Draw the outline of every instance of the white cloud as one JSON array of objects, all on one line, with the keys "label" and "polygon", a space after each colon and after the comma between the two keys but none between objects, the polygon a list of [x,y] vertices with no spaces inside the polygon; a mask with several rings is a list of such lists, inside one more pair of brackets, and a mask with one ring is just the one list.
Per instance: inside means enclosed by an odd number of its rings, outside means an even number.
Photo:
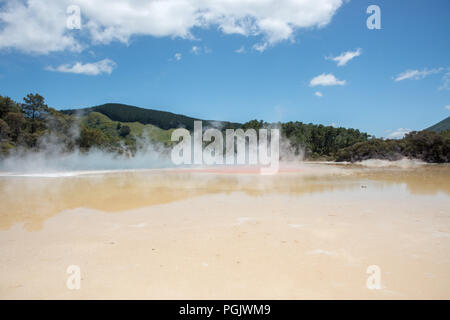
[{"label": "white cloud", "polygon": [[[215,27],[225,34],[240,34],[246,36],[261,36],[262,41],[257,48],[264,49],[281,41],[293,39],[295,30],[326,26],[344,2],[343,0],[227,0],[173,0],[167,1],[149,0],[9,0],[3,6],[0,15],[0,49],[12,48],[29,53],[45,54],[50,52],[68,50],[78,51],[92,43],[109,43],[113,41],[128,43],[132,36],[177,37],[188,39],[195,38],[192,33],[195,28],[206,28]],[[82,16],[82,31],[66,29],[66,10],[69,5],[79,5]]]},{"label": "white cloud", "polygon": [[2,2],[0,14],[0,49],[10,48],[14,48],[23,52],[28,53],[45,54],[50,52],[67,50],[76,51],[82,51],[82,46],[66,28],[66,18],[65,11],[68,6],[56,1],[43,1],[31,0],[24,4],[23,1],[13,0]]},{"label": "white cloud", "polygon": [[180,61],[182,58],[182,54],[180,53],[175,53],[174,57],[176,61]]},{"label": "white cloud", "polygon": [[320,75],[313,78],[310,82],[310,86],[312,87],[320,85],[322,86],[326,86],[345,85],[347,81],[338,79],[332,74],[326,74],[324,73]]},{"label": "white cloud", "polygon": [[50,66],[46,68],[46,70],[55,72],[72,73],[76,74],[93,75],[107,74],[111,74],[116,66],[115,62],[109,59],[104,59],[94,63],[84,63],[78,62],[72,65],[68,64],[61,65],[55,68]]},{"label": "white cloud", "polygon": [[424,78],[432,74],[440,73],[440,72],[444,70],[444,68],[437,68],[435,69],[425,69],[421,71],[417,70],[408,70],[397,75],[394,79],[396,82],[409,79],[412,80],[419,80]]},{"label": "white cloud", "polygon": [[450,110],[450,105],[446,105],[448,106],[445,106],[445,109]]},{"label": "white cloud", "polygon": [[201,48],[197,46],[193,46],[191,50],[191,53],[195,54],[199,54],[201,50]]},{"label": "white cloud", "polygon": [[242,53],[245,53],[246,51],[244,46],[241,46],[239,49],[235,50],[235,53],[240,53],[238,54]]},{"label": "white cloud", "polygon": [[318,97],[323,97],[323,96],[322,92],[318,91],[317,90],[314,94]]},{"label": "white cloud", "polygon": [[193,46],[190,51],[193,54],[198,55],[203,54],[201,53],[207,54],[211,52],[211,49],[206,46],[201,47],[197,46]]},{"label": "white cloud", "polygon": [[253,46],[253,49],[262,53],[263,52],[268,48],[269,44],[268,42],[263,42],[265,43],[258,43]]},{"label": "white cloud", "polygon": [[450,72],[446,72],[442,79],[443,83],[442,84],[439,88],[439,90],[450,90]]},{"label": "white cloud", "polygon": [[398,129],[394,131],[388,135],[388,138],[393,139],[399,139],[403,138],[406,134],[412,131],[411,129],[402,128],[398,128]]},{"label": "white cloud", "polygon": [[351,60],[356,57],[360,56],[362,52],[362,50],[363,49],[359,48],[355,51],[348,51],[343,53],[338,56],[334,57],[326,57],[327,60],[332,60],[336,62],[338,66],[344,66]]}]

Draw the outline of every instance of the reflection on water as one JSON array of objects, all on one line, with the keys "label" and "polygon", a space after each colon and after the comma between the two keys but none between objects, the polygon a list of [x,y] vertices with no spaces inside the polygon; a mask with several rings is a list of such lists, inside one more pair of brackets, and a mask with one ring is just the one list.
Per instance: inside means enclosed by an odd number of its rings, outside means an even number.
[{"label": "reflection on water", "polygon": [[262,176],[255,174],[238,174],[201,172],[165,171],[157,170],[107,173],[64,177],[28,177],[6,176],[0,177],[0,229],[5,230],[18,223],[23,223],[26,230],[33,231],[41,229],[44,221],[62,211],[81,207],[110,212],[116,212],[161,204],[209,194],[240,192],[253,196],[261,196],[271,194],[287,194],[295,196],[314,193],[353,190],[369,183],[378,190],[400,184],[406,185],[407,191],[413,195],[431,195],[439,193],[450,195],[450,166],[426,166],[410,169],[376,168],[362,168],[353,166],[311,165],[296,171],[292,170],[273,176]]},{"label": "reflection on water", "polygon": [[408,191],[414,195],[433,195],[441,192],[450,195],[450,165],[427,165],[418,168],[403,170],[388,168],[381,169],[363,170],[357,173],[357,176],[376,181],[388,185],[401,183],[406,185]]}]

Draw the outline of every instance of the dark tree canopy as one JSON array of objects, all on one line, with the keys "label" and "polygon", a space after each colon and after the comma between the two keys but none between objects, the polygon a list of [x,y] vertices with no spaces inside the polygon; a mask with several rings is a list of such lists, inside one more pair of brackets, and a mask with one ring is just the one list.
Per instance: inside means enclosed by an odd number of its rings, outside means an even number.
[{"label": "dark tree canopy", "polygon": [[[275,126],[281,128],[281,133],[290,143],[297,153],[304,151],[308,158],[333,157],[339,149],[347,147],[359,142],[363,142],[368,140],[370,136],[366,133],[362,133],[358,130],[341,128],[335,128],[331,126],[327,126],[310,124],[305,124],[301,122],[286,122],[288,123],[276,124]],[[252,128],[258,130],[264,127],[273,126],[274,124],[271,124],[256,120],[253,120],[243,124],[242,129]]]},{"label": "dark tree canopy", "polygon": [[397,140],[393,140],[373,139],[368,141],[355,144],[346,148],[340,149],[336,156],[337,161],[359,161],[371,159],[376,159],[397,160],[405,157],[419,159],[426,162],[439,163],[450,162],[450,131],[445,131],[438,133],[431,131],[422,131],[418,132],[412,132],[406,135],[403,139]]},{"label": "dark tree canopy", "polygon": [[125,137],[130,134],[131,130],[129,126],[125,125],[123,126],[121,126],[119,130],[119,134],[121,137]]},{"label": "dark tree canopy", "polygon": [[29,94],[22,100],[24,100],[24,104],[22,104],[22,109],[26,116],[34,120],[35,119],[42,119],[44,116],[48,111],[48,107],[45,103],[45,98],[38,94]]},{"label": "dark tree canopy", "polygon": [[5,116],[4,120],[8,125],[10,129],[10,131],[11,137],[13,141],[17,141],[18,138],[25,127],[26,121],[22,113],[18,112],[10,112]]},{"label": "dark tree canopy", "polygon": [[9,112],[17,112],[19,111],[19,107],[17,105],[12,99],[8,97],[4,97],[0,96],[0,118],[4,118]]}]

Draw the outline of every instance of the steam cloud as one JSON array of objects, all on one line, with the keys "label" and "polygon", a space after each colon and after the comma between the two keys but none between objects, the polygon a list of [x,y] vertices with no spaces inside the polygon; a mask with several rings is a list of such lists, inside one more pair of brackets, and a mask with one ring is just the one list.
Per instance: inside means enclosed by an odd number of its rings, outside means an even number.
[{"label": "steam cloud", "polygon": [[[5,174],[16,174],[20,173],[33,174],[39,174],[60,172],[83,171],[124,170],[142,169],[173,168],[174,166],[170,158],[171,148],[150,139],[145,131],[142,136],[136,137],[137,150],[134,154],[122,144],[123,154],[106,151],[93,147],[87,152],[75,147],[72,151],[68,149],[65,141],[52,130],[52,118],[46,120],[49,130],[37,142],[37,152],[23,148],[17,148],[7,157],[0,160],[0,170]],[[303,161],[304,155],[303,149],[299,149],[292,146],[288,139],[282,136],[280,140],[280,162],[298,162]],[[80,134],[80,128],[78,123],[74,123],[69,130],[69,134],[74,141]],[[211,127],[205,126],[204,131]],[[273,124],[270,128],[277,128]],[[216,125],[216,129],[223,129]]]}]

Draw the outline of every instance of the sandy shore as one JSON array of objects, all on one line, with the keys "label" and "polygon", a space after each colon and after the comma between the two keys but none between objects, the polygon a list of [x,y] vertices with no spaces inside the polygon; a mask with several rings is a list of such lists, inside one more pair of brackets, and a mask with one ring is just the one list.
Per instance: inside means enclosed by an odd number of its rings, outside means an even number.
[{"label": "sandy shore", "polygon": [[[0,299],[26,298],[99,299],[121,298],[130,299],[307,299],[311,298],[342,299],[352,298],[361,299],[450,298],[450,167],[444,166],[396,169],[314,165],[272,176],[199,172],[180,172],[158,171],[43,177],[0,177]],[[366,287],[367,269],[371,265],[378,265],[381,271],[381,290],[370,290]],[[66,285],[68,265],[78,265],[81,270],[81,289],[69,290]]]}]

